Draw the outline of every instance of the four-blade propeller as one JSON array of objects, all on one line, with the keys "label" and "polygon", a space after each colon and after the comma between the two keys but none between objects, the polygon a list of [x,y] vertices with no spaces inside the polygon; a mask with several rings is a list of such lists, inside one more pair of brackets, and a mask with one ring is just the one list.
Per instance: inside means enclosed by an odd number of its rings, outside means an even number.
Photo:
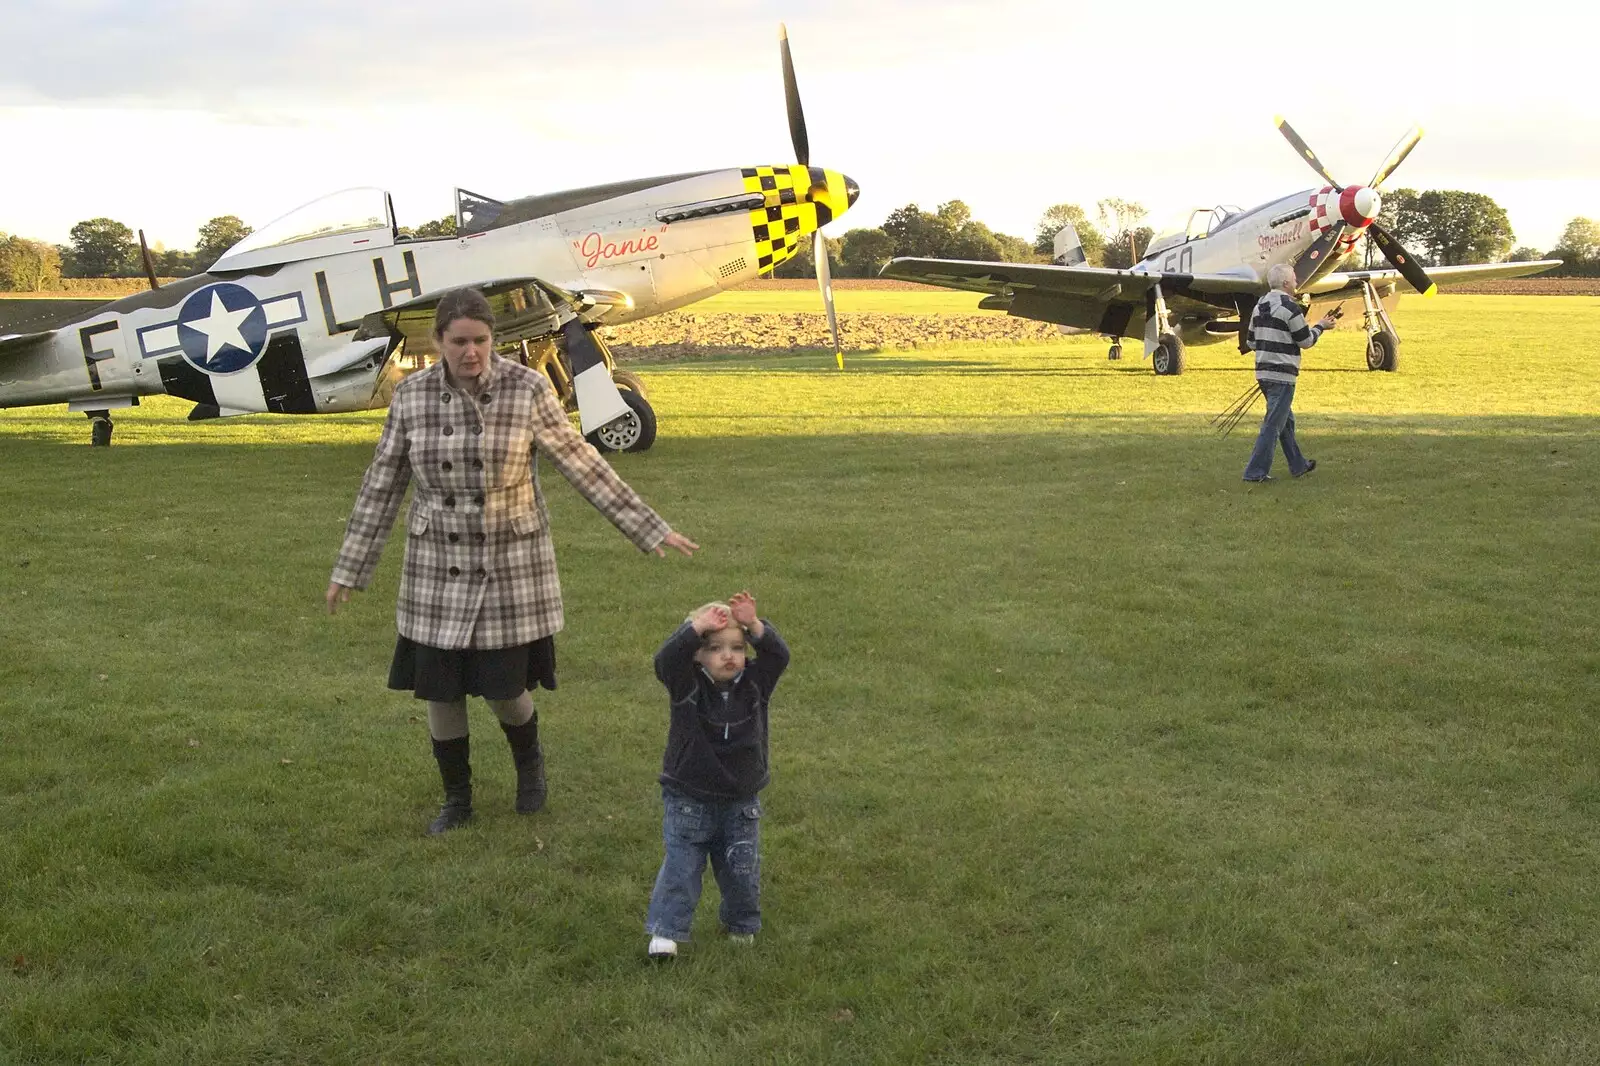
[{"label": "four-blade propeller", "polygon": [[[1414,128],[1397,143],[1367,186],[1345,186],[1334,178],[1313,151],[1281,116],[1274,120],[1279,130],[1302,158],[1338,192],[1342,204],[1348,200],[1357,220],[1367,219],[1356,227],[1369,233],[1383,255],[1416,291],[1425,296],[1434,295],[1437,286],[1405,247],[1365,212],[1378,201],[1377,194],[1383,181],[1387,179],[1422,138],[1421,128]],[[1330,253],[1343,237],[1346,227],[1354,224],[1340,217],[1295,262],[1297,281],[1303,285],[1330,267]]]},{"label": "four-blade propeller", "polygon": [[[780,23],[780,49],[789,127],[797,162],[808,167],[810,158],[809,141],[785,24]],[[825,239],[819,224],[813,235],[813,258],[838,366],[843,369],[842,347],[833,298],[829,265]]]}]

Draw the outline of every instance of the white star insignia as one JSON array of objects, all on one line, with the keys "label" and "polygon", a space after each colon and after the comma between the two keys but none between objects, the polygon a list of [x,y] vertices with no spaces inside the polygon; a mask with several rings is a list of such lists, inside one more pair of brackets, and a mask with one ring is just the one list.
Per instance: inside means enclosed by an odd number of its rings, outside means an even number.
[{"label": "white star insignia", "polygon": [[207,317],[184,323],[189,327],[207,335],[206,361],[210,362],[226,347],[231,345],[245,352],[251,352],[251,348],[239,329],[240,324],[254,311],[254,307],[246,307],[236,311],[228,310],[221,300],[219,292],[213,291],[211,307]]}]

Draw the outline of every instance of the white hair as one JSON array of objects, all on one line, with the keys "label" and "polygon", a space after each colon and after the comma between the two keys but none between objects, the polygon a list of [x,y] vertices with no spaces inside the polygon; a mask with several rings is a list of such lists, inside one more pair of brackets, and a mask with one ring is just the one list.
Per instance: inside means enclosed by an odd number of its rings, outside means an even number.
[{"label": "white hair", "polygon": [[1267,273],[1267,281],[1270,288],[1292,293],[1296,284],[1296,275],[1293,267],[1286,263],[1278,263],[1271,266]]}]

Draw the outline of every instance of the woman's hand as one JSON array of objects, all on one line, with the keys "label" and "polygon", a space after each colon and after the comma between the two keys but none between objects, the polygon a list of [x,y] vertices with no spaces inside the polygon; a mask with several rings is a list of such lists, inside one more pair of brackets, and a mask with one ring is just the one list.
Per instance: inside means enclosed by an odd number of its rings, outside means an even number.
[{"label": "woman's hand", "polygon": [[699,545],[680,533],[671,530],[656,548],[652,549],[656,556],[663,558],[666,554],[665,547],[670,547],[675,549],[686,556],[692,556],[694,551],[698,550]]},{"label": "woman's hand", "polygon": [[330,582],[325,595],[329,615],[336,614],[339,605],[349,602],[352,591],[351,587],[342,585],[335,582]]}]

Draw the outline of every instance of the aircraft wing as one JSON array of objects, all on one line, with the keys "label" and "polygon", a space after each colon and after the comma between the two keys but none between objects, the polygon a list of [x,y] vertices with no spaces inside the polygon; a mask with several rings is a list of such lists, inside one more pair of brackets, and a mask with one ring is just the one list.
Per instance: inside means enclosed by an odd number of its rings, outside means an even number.
[{"label": "aircraft wing", "polygon": [[[1515,277],[1538,273],[1562,264],[1562,260],[1541,260],[1528,262],[1460,265],[1427,268],[1428,275],[1440,286],[1487,279]],[[1416,292],[1395,269],[1376,270],[1349,270],[1333,272],[1318,280],[1308,287],[1308,295],[1322,296],[1347,289],[1357,291],[1362,280],[1370,280],[1376,285],[1392,284],[1408,292]]]},{"label": "aircraft wing", "polygon": [[32,347],[37,343],[54,335],[54,331],[45,331],[26,334],[0,335],[0,361]]},{"label": "aircraft wing", "polygon": [[1196,293],[1224,296],[1235,294],[1260,295],[1266,288],[1254,275],[1163,273],[1092,267],[949,260],[910,257],[892,259],[880,272],[880,276],[956,289],[993,294],[1026,290],[1102,300],[1140,298],[1159,281],[1166,296]]}]

